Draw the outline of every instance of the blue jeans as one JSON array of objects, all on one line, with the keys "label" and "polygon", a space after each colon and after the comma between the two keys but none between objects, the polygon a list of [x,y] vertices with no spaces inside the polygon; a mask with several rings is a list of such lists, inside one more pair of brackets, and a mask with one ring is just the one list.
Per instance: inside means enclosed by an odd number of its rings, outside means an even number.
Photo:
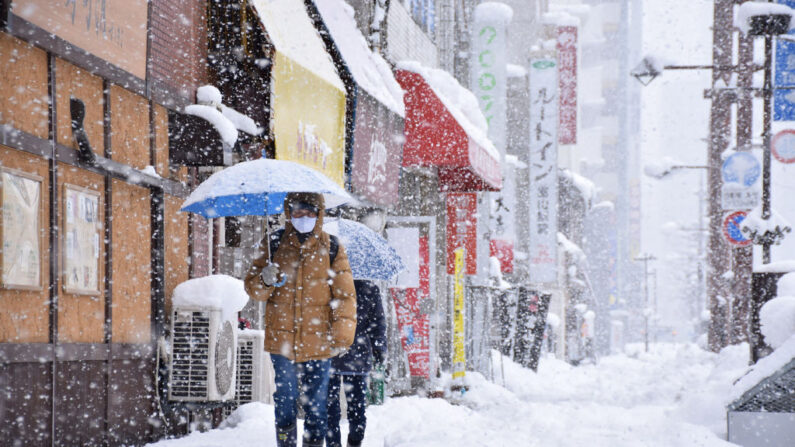
[{"label": "blue jeans", "polygon": [[327,447],[341,447],[341,436],[339,423],[341,418],[340,393],[340,380],[343,384],[347,401],[347,416],[349,423],[349,429],[348,440],[359,443],[364,439],[366,424],[366,375],[350,375],[332,374],[330,380],[328,388],[328,429],[326,440]]},{"label": "blue jeans", "polygon": [[[300,401],[305,412],[304,439],[314,442],[322,441],[325,437],[327,424],[327,392],[329,377],[330,360],[316,360],[296,363],[283,356],[271,353],[271,358],[274,369],[276,390],[274,394],[275,410],[275,418],[277,427],[286,428],[295,423],[297,418],[297,404],[299,400],[299,394],[303,395]],[[299,393],[298,382],[302,385]]]}]

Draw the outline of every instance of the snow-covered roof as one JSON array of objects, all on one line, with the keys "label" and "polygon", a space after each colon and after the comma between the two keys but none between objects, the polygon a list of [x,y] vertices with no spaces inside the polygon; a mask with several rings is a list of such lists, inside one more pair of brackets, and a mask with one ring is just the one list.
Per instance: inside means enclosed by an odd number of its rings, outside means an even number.
[{"label": "snow-covered roof", "polygon": [[[764,2],[746,2],[739,6],[737,13],[734,17],[734,25],[739,28],[742,32],[747,34],[750,28],[749,20],[751,16],[780,14],[789,15],[791,18],[795,13],[789,6],[781,4]],[[795,26],[795,22],[791,20],[790,25],[790,30]]]},{"label": "snow-covered roof", "polygon": [[501,22],[506,24],[512,20],[513,14],[513,9],[509,6],[503,3],[497,2],[484,2],[477,5],[474,11],[474,17],[475,21]]},{"label": "snow-covered roof", "polygon": [[344,86],[339,76],[320,36],[306,10],[303,0],[252,0],[252,4],[257,12],[276,51],[283,54],[335,87],[344,91]]},{"label": "snow-covered roof", "polygon": [[403,97],[403,91],[394,76],[388,63],[379,55],[370,50],[366,40],[357,27],[354,17],[355,10],[343,0],[316,0],[316,5],[325,23],[356,83],[369,94],[401,117],[405,116]]},{"label": "snow-covered roof", "polygon": [[244,287],[243,281],[227,275],[212,275],[204,277],[191,279],[176,286],[173,293],[172,304],[176,307],[204,307],[221,310],[223,319],[236,321],[238,312],[244,308],[249,299]]},{"label": "snow-covered roof", "polygon": [[773,262],[766,264],[759,264],[755,261],[753,268],[753,271],[759,273],[784,272],[795,272],[795,260],[787,260],[783,261],[779,261]]},{"label": "snow-covered roof", "polygon": [[436,95],[454,117],[468,135],[498,161],[501,155],[487,136],[488,130],[488,124],[480,109],[477,99],[473,93],[464,87],[451,75],[444,70],[427,67],[416,61],[402,61],[397,64],[397,68],[421,75],[429,85]]},{"label": "snow-covered roof", "polygon": [[772,375],[795,358],[795,335],[793,335],[777,349],[767,356],[761,359],[749,368],[748,372],[735,383],[730,392],[730,401],[734,401],[740,398],[748,391],[764,379]]}]

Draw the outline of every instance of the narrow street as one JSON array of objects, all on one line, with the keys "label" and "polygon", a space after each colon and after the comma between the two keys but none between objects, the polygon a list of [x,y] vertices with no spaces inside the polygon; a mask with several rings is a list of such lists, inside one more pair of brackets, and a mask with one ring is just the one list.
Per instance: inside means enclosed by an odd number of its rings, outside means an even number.
[{"label": "narrow street", "polygon": [[[747,346],[733,346],[716,355],[705,351],[692,344],[659,344],[651,346],[651,352],[644,354],[642,345],[629,345],[626,355],[614,355],[600,359],[598,364],[574,367],[554,358],[543,358],[537,374],[506,360],[504,367],[505,383],[503,387],[498,355],[494,356],[495,384],[476,373],[468,373],[469,391],[454,405],[449,400],[414,397],[391,398],[382,406],[368,407],[368,431],[363,445],[371,447],[476,446],[633,446],[721,446],[734,445],[725,441],[725,399],[732,384],[747,366]],[[151,444],[158,447],[267,446],[274,445],[273,407],[255,402],[240,408],[221,429],[192,434],[185,438]]]}]

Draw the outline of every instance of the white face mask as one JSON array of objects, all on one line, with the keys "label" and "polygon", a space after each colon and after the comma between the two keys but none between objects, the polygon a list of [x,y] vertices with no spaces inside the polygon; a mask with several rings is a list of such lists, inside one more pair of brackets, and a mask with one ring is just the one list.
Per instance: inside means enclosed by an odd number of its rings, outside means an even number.
[{"label": "white face mask", "polygon": [[299,218],[292,218],[291,221],[292,224],[297,231],[301,233],[306,233],[310,232],[314,229],[317,219],[316,217],[301,217]]}]

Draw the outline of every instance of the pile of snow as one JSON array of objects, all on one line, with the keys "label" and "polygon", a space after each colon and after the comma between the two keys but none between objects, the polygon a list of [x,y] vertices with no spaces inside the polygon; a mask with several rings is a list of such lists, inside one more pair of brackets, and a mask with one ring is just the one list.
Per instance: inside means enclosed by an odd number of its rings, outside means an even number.
[{"label": "pile of snow", "polygon": [[774,210],[771,210],[771,216],[767,219],[762,219],[762,206],[760,205],[749,212],[746,217],[742,222],[742,233],[751,239],[756,243],[761,243],[761,239],[774,239],[777,246],[786,234],[791,232],[791,226],[787,220]]},{"label": "pile of snow", "polygon": [[228,146],[234,146],[238,137],[237,127],[216,108],[211,106],[199,104],[185,106],[184,112],[189,115],[196,116],[209,122],[218,132],[224,144]]},{"label": "pile of snow", "polygon": [[[457,447],[508,446],[586,446],[599,447],[636,446],[659,447],[682,446],[718,447],[732,445],[725,441],[726,422],[725,403],[732,382],[747,368],[748,346],[731,346],[716,355],[691,345],[653,344],[647,354],[641,345],[629,345],[626,354],[602,357],[597,364],[574,367],[553,357],[542,357],[536,374],[494,351],[491,357],[493,376],[490,380],[478,373],[466,371],[468,391],[464,394],[447,394],[446,399],[430,399],[417,396],[388,398],[384,405],[367,407],[368,424],[363,447],[386,446],[436,447],[453,444]],[[240,407],[217,429],[156,443],[156,447],[274,446],[275,442],[273,406],[261,403],[251,403]],[[344,420],[341,425],[343,440],[347,436],[348,424]],[[302,420],[297,431],[302,434]]]},{"label": "pile of snow", "polygon": [[354,17],[354,9],[343,0],[326,0],[315,3],[341,55],[349,69],[356,83],[369,94],[399,116],[405,116],[402,89],[395,79],[390,67],[386,61],[379,55],[371,51],[366,40],[357,27]]},{"label": "pile of snow", "polygon": [[577,263],[583,262],[586,260],[586,256],[584,252],[578,245],[571,241],[562,233],[558,232],[557,236],[558,240],[558,244],[562,249],[562,250],[570,255],[576,264]]},{"label": "pile of snow", "polygon": [[761,326],[761,331],[764,336],[766,343],[773,348],[776,349],[783,345],[787,340],[795,334],[795,273],[788,273],[780,278],[777,283],[777,297],[769,301],[762,306],[759,314]]},{"label": "pile of snow", "polygon": [[[788,15],[792,18],[795,13],[789,6],[774,3],[762,2],[746,2],[739,6],[737,14],[734,17],[734,25],[738,28],[746,35],[750,29],[750,18],[754,16],[767,15]],[[790,29],[795,28],[795,20],[790,20]]]},{"label": "pile of snow", "polygon": [[580,19],[564,11],[552,11],[542,14],[542,22],[543,24],[559,26],[580,26]]},{"label": "pile of snow", "polygon": [[644,173],[649,176],[655,178],[662,178],[672,172],[676,166],[682,166],[683,163],[666,156],[656,162],[649,163],[644,166]]},{"label": "pile of snow", "polygon": [[563,169],[559,171],[561,176],[567,179],[579,190],[586,202],[586,207],[596,198],[597,188],[593,181],[581,175],[567,169]]},{"label": "pile of snow", "polygon": [[241,311],[249,300],[242,281],[227,275],[212,275],[204,277],[192,279],[179,284],[173,291],[172,305],[176,307],[205,307],[222,311],[222,318],[226,320],[237,321],[237,313]]},{"label": "pile of snow", "polygon": [[473,93],[464,87],[451,75],[444,70],[427,67],[415,61],[402,61],[397,64],[397,68],[421,75],[429,85],[435,94],[465,131],[475,142],[486,150],[494,159],[499,160],[500,156],[495,146],[487,137],[488,129],[488,124],[480,109],[477,99]]},{"label": "pile of snow", "polygon": [[513,19],[513,11],[511,7],[503,3],[497,2],[484,2],[475,7],[474,14],[474,20],[477,22],[493,22],[507,25]]},{"label": "pile of snow", "polygon": [[264,130],[257,126],[253,119],[233,109],[222,104],[222,94],[215,86],[209,85],[205,85],[198,88],[196,94],[197,100],[197,104],[209,106],[213,107],[220,111],[224,117],[230,121],[237,129],[252,135],[260,135]]}]

